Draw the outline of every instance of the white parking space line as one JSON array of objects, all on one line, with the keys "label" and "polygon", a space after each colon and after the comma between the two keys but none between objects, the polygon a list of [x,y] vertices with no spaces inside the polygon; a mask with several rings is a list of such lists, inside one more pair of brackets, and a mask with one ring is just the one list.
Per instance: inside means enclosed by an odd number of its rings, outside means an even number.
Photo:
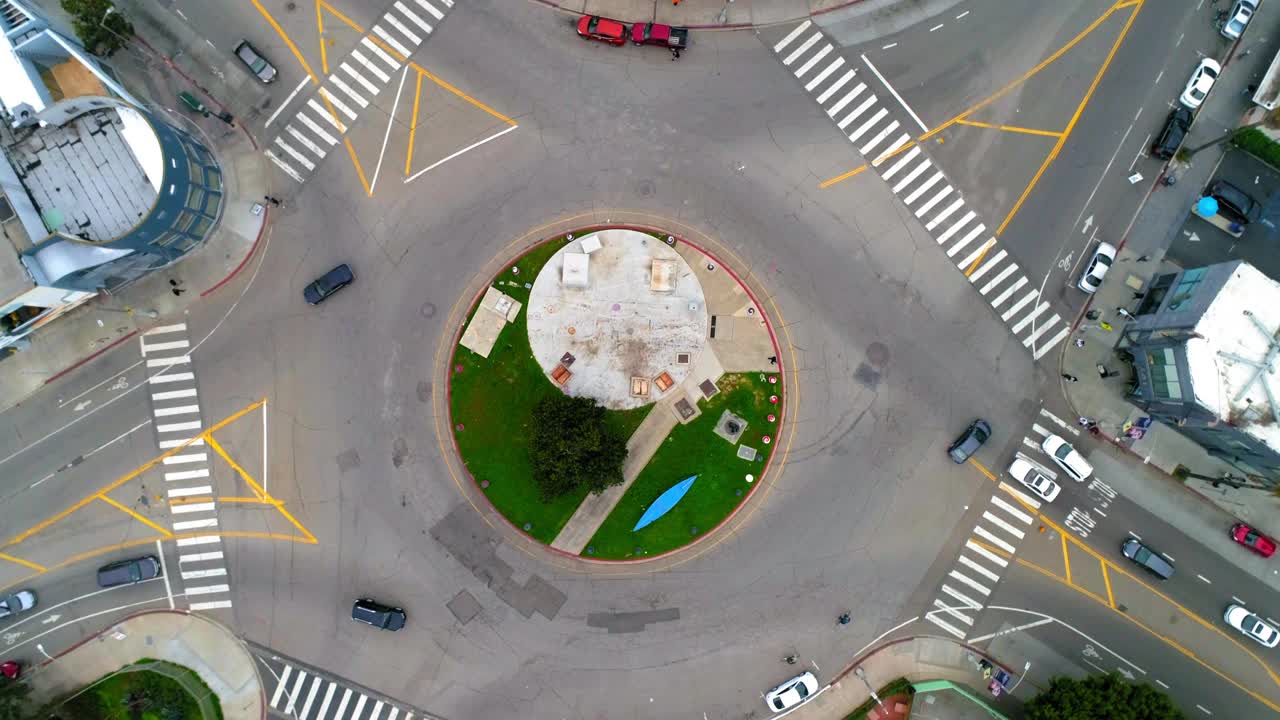
[{"label": "white parking space line", "polygon": [[1002,568],[1008,567],[1008,561],[971,540],[966,540],[966,547]]},{"label": "white parking space line", "polygon": [[1015,548],[1007,542],[991,533],[981,526],[975,526],[974,533],[985,539],[1011,554],[1015,553]]},{"label": "white parking space line", "polygon": [[1030,524],[1034,518],[1030,515],[1024,512],[997,496],[993,495],[991,499],[993,504],[998,506],[1014,517],[1026,524]]},{"label": "white parking space line", "polygon": [[989,595],[992,590],[956,570],[951,570],[949,576],[963,583],[985,595]]},{"label": "white parking space line", "polygon": [[999,582],[1000,576],[962,554],[958,556],[958,561],[972,570],[988,578],[993,582]]}]

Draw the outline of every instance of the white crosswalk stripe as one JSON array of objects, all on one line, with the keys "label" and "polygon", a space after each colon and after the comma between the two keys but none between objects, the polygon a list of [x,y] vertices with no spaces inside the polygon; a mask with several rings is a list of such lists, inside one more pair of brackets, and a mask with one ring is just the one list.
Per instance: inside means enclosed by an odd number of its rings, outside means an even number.
[{"label": "white crosswalk stripe", "polygon": [[939,619],[936,613],[932,612],[925,615],[925,620],[941,628],[950,634],[958,638],[963,639],[967,633]]},{"label": "white crosswalk stripe", "polygon": [[[997,236],[947,179],[945,171],[936,166],[926,149],[914,144],[913,129],[924,125],[873,66],[865,82],[857,82],[858,69],[845,57],[845,50],[808,19],[793,27],[777,31],[782,37],[772,46],[776,56],[842,131],[871,168],[875,169],[934,237],[957,268],[963,272],[1017,339],[1039,360],[1065,339],[1071,330],[1064,313],[1054,312],[1053,300],[1013,295],[1029,282]],[[1012,297],[1012,304],[996,310]],[[952,217],[962,218],[948,224]]]},{"label": "white crosswalk stripe", "polygon": [[263,677],[274,677],[275,689],[267,688],[271,693],[268,705],[274,714],[279,713],[293,720],[415,720],[417,711],[401,705],[395,701],[374,696],[354,687],[347,686],[345,681],[310,668],[300,667],[278,656],[259,649],[254,651],[258,661],[271,671]]}]

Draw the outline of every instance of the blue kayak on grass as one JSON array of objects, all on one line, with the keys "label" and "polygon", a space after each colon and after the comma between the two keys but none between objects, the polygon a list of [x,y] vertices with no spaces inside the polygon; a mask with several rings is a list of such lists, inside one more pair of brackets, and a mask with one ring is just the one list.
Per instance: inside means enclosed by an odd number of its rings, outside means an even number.
[{"label": "blue kayak on grass", "polygon": [[667,489],[652,504],[639,520],[633,528],[633,532],[642,528],[659,519],[675,506],[686,494],[698,476],[696,475],[688,478]]}]

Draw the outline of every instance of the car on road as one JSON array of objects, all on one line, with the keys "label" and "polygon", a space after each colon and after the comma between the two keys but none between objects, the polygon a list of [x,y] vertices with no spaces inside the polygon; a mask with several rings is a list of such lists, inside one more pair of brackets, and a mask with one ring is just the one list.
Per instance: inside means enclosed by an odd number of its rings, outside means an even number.
[{"label": "car on road", "polygon": [[304,290],[304,299],[308,304],[317,305],[335,293],[353,282],[353,274],[348,264],[341,264],[306,286]]},{"label": "car on road", "polygon": [[1047,503],[1051,503],[1061,491],[1061,486],[1047,477],[1029,461],[1020,457],[1015,459],[1008,470],[1009,474],[1035,495]]},{"label": "car on road", "polygon": [[805,672],[781,684],[766,694],[765,701],[769,708],[775,712],[789,709],[801,703],[818,689],[818,684],[814,675],[810,672]]},{"label": "car on road", "polygon": [[1134,538],[1129,538],[1122,543],[1121,550],[1123,555],[1150,573],[1163,580],[1169,579],[1175,572],[1173,566],[1168,560],[1153,549]]},{"label": "car on road", "polygon": [[1251,0],[1236,0],[1220,33],[1228,39],[1238,39],[1242,34],[1256,10],[1256,4]]},{"label": "car on road", "polygon": [[161,576],[161,565],[157,556],[151,555],[114,562],[100,568],[97,573],[98,585],[105,588],[138,583]]},{"label": "car on road", "polygon": [[1221,71],[1221,66],[1215,60],[1208,58],[1203,58],[1190,77],[1186,86],[1180,97],[1180,102],[1185,106],[1193,110],[1200,106],[1209,93]]},{"label": "car on road", "polygon": [[1165,124],[1153,143],[1150,149],[1152,155],[1160,159],[1167,160],[1173,157],[1182,143],[1191,125],[1193,117],[1192,113],[1188,108],[1177,106],[1170,112]]},{"label": "car on road", "polygon": [[619,46],[623,45],[627,38],[627,27],[624,23],[599,16],[582,16],[578,22],[577,27],[578,34],[585,39],[591,39]]},{"label": "car on road", "polygon": [[659,23],[642,23],[636,22],[631,29],[631,39],[637,45],[653,45],[670,48],[685,49],[688,44],[688,29],[683,27],[676,27]]},{"label": "car on road", "polygon": [[955,463],[960,464],[965,462],[990,438],[992,431],[990,425],[984,420],[979,418],[974,420],[966,429],[948,448],[948,454]]},{"label": "car on road", "polygon": [[1280,642],[1280,631],[1243,607],[1234,603],[1228,605],[1224,613],[1224,620],[1231,626],[1268,648],[1275,648]]},{"label": "car on road", "polygon": [[361,598],[354,603],[351,614],[352,620],[373,626],[383,630],[398,631],[405,626],[407,619],[406,612],[402,608],[388,606],[367,598]]},{"label": "car on road", "polygon": [[28,589],[26,590],[21,590],[11,594],[0,595],[0,618],[10,617],[19,613],[27,611],[35,607],[37,600],[35,593]]},{"label": "car on road", "polygon": [[246,41],[242,41],[234,50],[235,55],[241,60],[260,81],[268,84],[277,78],[277,69],[272,65]]},{"label": "car on road", "polygon": [[1087,293],[1093,294],[1099,289],[1106,274],[1115,261],[1117,251],[1114,245],[1104,242],[1100,242],[1078,283],[1078,288]]},{"label": "car on road", "polygon": [[1055,434],[1050,434],[1042,442],[1042,448],[1064,471],[1078,482],[1082,482],[1091,475],[1093,468],[1074,447],[1063,438]]},{"label": "car on road", "polygon": [[1261,207],[1258,202],[1247,193],[1233,184],[1223,179],[1218,179],[1209,185],[1205,191],[1205,195],[1214,198],[1218,203],[1218,213],[1231,221],[1241,225],[1245,225],[1259,218],[1261,214]]},{"label": "car on road", "polygon": [[1263,557],[1269,558],[1274,554],[1277,548],[1277,544],[1275,540],[1244,523],[1237,523],[1231,527],[1230,534],[1231,539]]}]

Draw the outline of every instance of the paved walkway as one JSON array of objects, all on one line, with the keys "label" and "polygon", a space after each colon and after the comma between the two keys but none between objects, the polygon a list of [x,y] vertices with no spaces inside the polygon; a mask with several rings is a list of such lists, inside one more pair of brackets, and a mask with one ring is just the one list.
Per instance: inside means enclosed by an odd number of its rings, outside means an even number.
[{"label": "paved walkway", "polygon": [[[223,170],[226,193],[222,220],[203,246],[169,268],[156,271],[113,295],[100,295],[30,335],[31,346],[0,362],[0,387],[7,389],[0,401],[0,412],[20,403],[40,389],[153,326],[162,325],[220,287],[247,266],[264,233],[269,212],[265,207],[256,215],[252,209],[268,192],[265,159],[244,127],[232,129],[220,121],[174,110],[179,91],[190,91],[210,107],[228,110],[238,118],[255,115],[256,94],[228,86],[206,69],[222,65],[203,61],[204,52],[213,52],[198,35],[169,12],[161,11],[155,0],[131,3],[124,9],[143,41],[137,41],[127,50],[116,53],[111,63],[122,83],[153,110],[188,131],[197,132],[216,154]],[[180,280],[187,292],[175,297],[168,280]]]},{"label": "paved walkway", "polygon": [[917,0],[908,4],[898,0],[680,0],[676,2],[669,0],[534,0],[544,5],[567,13],[601,15],[627,22],[658,22],[689,27],[695,29],[738,29],[787,23],[829,15],[864,18],[869,25],[876,26],[875,36],[889,34],[933,15],[960,0]]},{"label": "paved walkway", "polygon": [[144,658],[168,661],[194,670],[218,697],[225,720],[262,720],[266,712],[261,683],[253,659],[248,650],[228,628],[201,615],[165,610],[137,614],[113,625],[24,674],[31,687],[33,704],[43,704],[75,691],[121,668]]}]

